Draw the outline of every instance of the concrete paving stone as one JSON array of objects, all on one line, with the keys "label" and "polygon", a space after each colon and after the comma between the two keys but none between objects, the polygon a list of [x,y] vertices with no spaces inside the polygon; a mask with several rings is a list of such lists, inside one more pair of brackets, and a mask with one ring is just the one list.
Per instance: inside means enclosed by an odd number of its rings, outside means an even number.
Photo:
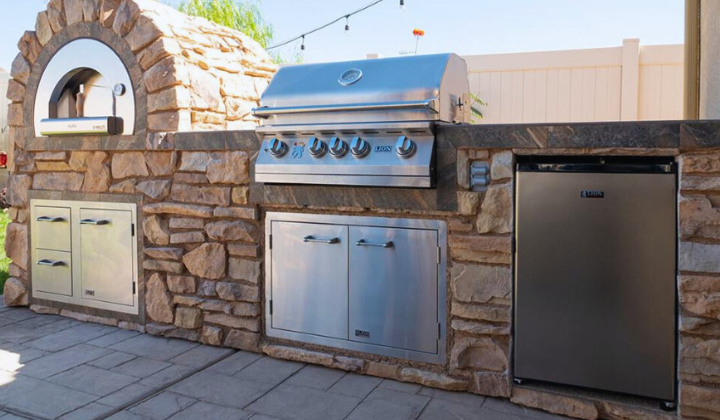
[{"label": "concrete paving stone", "polygon": [[418,394],[433,398],[440,399],[457,403],[472,407],[479,408],[483,406],[486,397],[466,392],[455,392],[426,387],[423,387]]},{"label": "concrete paving stone", "polygon": [[195,403],[197,400],[174,393],[170,392],[163,392],[155,396],[140,403],[129,409],[130,412],[144,416],[156,420],[164,420],[176,413]]},{"label": "concrete paving stone", "polygon": [[0,369],[3,370],[13,372],[18,370],[31,361],[44,356],[49,353],[40,350],[24,346],[19,344],[8,343],[6,344],[0,344]]},{"label": "concrete paving stone", "polygon": [[247,381],[268,383],[273,385],[277,385],[285,380],[303,367],[303,363],[274,359],[267,357],[262,357],[233,376],[237,378],[247,380]]},{"label": "concrete paving stone", "polygon": [[125,363],[112,368],[111,371],[140,378],[145,378],[171,366],[171,364],[164,362],[143,357],[137,357]]},{"label": "concrete paving stone", "polygon": [[339,394],[333,394],[310,388],[293,386],[281,384],[249,406],[246,410],[293,420],[309,420],[322,419],[326,420],[343,419],[360,403],[361,399]]},{"label": "concrete paving stone", "polygon": [[137,336],[120,342],[109,347],[114,350],[121,351],[156,360],[166,361],[186,352],[191,349],[198,346],[198,344],[183,340],[158,337],[145,334],[141,334]]},{"label": "concrete paving stone", "polygon": [[119,407],[123,407],[141,400],[149,396],[158,391],[159,388],[142,385],[137,383],[134,383],[124,388],[123,388],[116,392],[98,400],[98,403],[118,408]]},{"label": "concrete paving stone", "polygon": [[137,356],[130,354],[122,352],[113,351],[113,352],[107,355],[95,360],[91,361],[86,364],[93,366],[104,369],[111,369],[129,361],[136,358]]},{"label": "concrete paving stone", "polygon": [[[14,320],[0,317],[0,327],[10,324],[17,322]],[[0,314],[1,316],[1,312]]]},{"label": "concrete paving stone", "polygon": [[418,420],[484,420],[488,419],[497,420],[523,420],[523,418],[510,413],[500,412],[480,408],[456,402],[436,398],[431,400]]},{"label": "concrete paving stone", "polygon": [[415,394],[421,390],[422,386],[420,385],[396,381],[388,379],[384,379],[377,387],[411,394]]},{"label": "concrete paving stone", "polygon": [[368,395],[368,396],[349,418],[350,419],[376,418],[381,419],[416,419],[430,400],[428,396],[415,395],[399,391],[378,387]]},{"label": "concrete paving stone", "polygon": [[239,351],[207,368],[207,370],[231,376],[235,374],[262,357],[261,355],[254,353],[242,351]]},{"label": "concrete paving stone", "polygon": [[219,361],[229,356],[235,352],[235,350],[227,348],[214,347],[205,345],[201,345],[190,350],[174,358],[169,360],[170,363],[182,365],[195,368],[202,368]]},{"label": "concrete paving stone", "polygon": [[200,401],[183,410],[172,416],[169,420],[244,420],[249,418],[253,413],[209,403]]},{"label": "concrete paving stone", "polygon": [[188,377],[197,371],[196,369],[178,365],[173,365],[145,378],[139,382],[140,384],[158,388],[167,386],[180,380]]},{"label": "concrete paving stone", "polygon": [[75,410],[97,399],[94,395],[63,387],[52,383],[17,374],[12,382],[4,384],[0,393],[0,405],[10,410],[28,414],[32,416],[44,418],[56,418]]},{"label": "concrete paving stone", "polygon": [[1,414],[0,417],[1,418],[4,420],[28,420],[28,418],[12,414],[13,413],[8,413],[3,416]]},{"label": "concrete paving stone", "polygon": [[54,352],[63,350],[78,344],[83,343],[108,334],[115,330],[111,327],[98,324],[84,323],[56,333],[48,335],[36,340],[26,343],[26,345],[46,351]]},{"label": "concrete paving stone", "polygon": [[344,371],[313,365],[307,365],[284,382],[287,385],[310,387],[315,389],[326,390],[332,386],[337,382],[345,375]]},{"label": "concrete paving stone", "polygon": [[330,388],[328,392],[341,394],[356,397],[363,399],[373,391],[382,381],[382,379],[375,377],[349,373]]},{"label": "concrete paving stone", "polygon": [[240,379],[206,371],[202,371],[170,387],[169,390],[189,397],[212,403],[235,408],[242,409],[271,389],[274,385],[270,384]]},{"label": "concrete paving stone", "polygon": [[390,401],[380,400],[374,400],[372,401],[364,401],[356,408],[355,408],[347,418],[347,420],[365,420],[369,419],[378,420],[407,420],[416,419],[419,414],[413,407],[406,405],[394,403]]},{"label": "concrete paving stone", "polygon": [[111,333],[95,339],[88,342],[88,344],[94,345],[100,347],[108,347],[126,340],[136,336],[140,334],[139,332],[129,330],[115,329],[115,331]]},{"label": "concrete paving stone", "polygon": [[148,418],[138,414],[132,413],[128,411],[121,411],[107,418],[107,420],[149,420]]},{"label": "concrete paving stone", "polygon": [[15,321],[19,321],[40,316],[41,315],[32,311],[27,308],[15,308],[10,310],[2,312],[1,318],[5,318],[10,319]]},{"label": "concrete paving stone", "polygon": [[86,365],[82,365],[51,377],[47,380],[53,383],[102,397],[109,395],[137,381],[138,378],[113,372],[95,367]]},{"label": "concrete paving stone", "polygon": [[27,363],[22,369],[22,374],[40,379],[46,378],[99,358],[110,353],[110,350],[85,344],[80,344],[62,351],[44,356]]},{"label": "concrete paving stone", "polygon": [[96,403],[91,403],[62,416],[59,420],[93,420],[107,417],[112,412],[116,411],[116,408]]},{"label": "concrete paving stone", "polygon": [[0,328],[0,336],[3,340],[15,343],[21,343],[38,339],[50,334],[70,328],[76,324],[76,321],[65,319],[46,323],[43,317],[37,317],[23,321],[14,323]]}]

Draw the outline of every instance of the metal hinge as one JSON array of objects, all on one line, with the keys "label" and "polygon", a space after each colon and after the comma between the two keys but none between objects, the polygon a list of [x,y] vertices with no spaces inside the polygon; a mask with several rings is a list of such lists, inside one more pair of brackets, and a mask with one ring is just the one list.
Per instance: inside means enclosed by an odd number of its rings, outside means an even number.
[{"label": "metal hinge", "polygon": [[269,249],[272,249],[272,237],[273,237],[271,233],[269,236],[268,242],[269,240]]},{"label": "metal hinge", "polygon": [[133,224],[135,223],[131,224],[131,236],[134,237],[135,235],[135,224]]},{"label": "metal hinge", "polygon": [[132,285],[132,294],[135,295],[136,293],[136,282],[133,282]]},{"label": "metal hinge", "polygon": [[439,265],[441,263],[442,259],[442,251],[440,247],[437,247],[437,264]]},{"label": "metal hinge", "polygon": [[438,323],[437,338],[439,341],[441,338],[441,325],[442,324]]},{"label": "metal hinge", "polygon": [[271,299],[269,302],[269,312],[271,316],[273,313],[273,302]]}]

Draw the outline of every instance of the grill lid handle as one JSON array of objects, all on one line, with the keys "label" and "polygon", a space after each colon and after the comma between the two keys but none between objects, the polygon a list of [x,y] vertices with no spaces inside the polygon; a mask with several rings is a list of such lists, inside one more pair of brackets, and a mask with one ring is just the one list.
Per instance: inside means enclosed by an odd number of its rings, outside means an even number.
[{"label": "grill lid handle", "polygon": [[253,115],[260,118],[267,118],[274,115],[293,114],[320,112],[368,111],[385,110],[418,109],[427,109],[439,114],[439,101],[437,97],[425,100],[417,101],[409,101],[382,103],[350,104],[332,105],[301,106],[287,107],[272,107],[264,106],[253,109]]}]

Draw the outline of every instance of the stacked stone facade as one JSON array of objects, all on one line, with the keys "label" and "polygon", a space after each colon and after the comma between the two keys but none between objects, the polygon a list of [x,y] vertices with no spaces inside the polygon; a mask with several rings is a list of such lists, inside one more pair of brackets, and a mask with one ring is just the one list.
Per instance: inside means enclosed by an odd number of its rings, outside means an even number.
[{"label": "stacked stone facade", "polygon": [[[26,32],[19,44],[21,54],[15,59],[9,91],[11,135],[14,151],[8,192],[12,222],[7,229],[6,251],[12,261],[4,296],[8,305],[30,305],[32,309],[155,334],[263,353],[273,356],[456,391],[507,398],[519,404],[583,419],[669,419],[674,417],[720,419],[720,193],[720,149],[711,135],[691,145],[685,141],[691,127],[675,123],[655,126],[491,127],[443,127],[438,129],[438,188],[434,190],[259,185],[252,181],[252,165],[261,145],[252,128],[256,123],[250,112],[276,69],[265,52],[246,36],[182,14],[151,0],[52,0],[38,18],[35,32]],[[517,154],[655,155],[676,156],[681,165],[679,202],[680,410],[669,413],[601,397],[570,395],[562,391],[513,386],[512,377],[513,233],[514,162]],[[448,225],[446,359],[442,364],[429,364],[269,338],[264,335],[264,215],[267,210],[443,220]],[[140,315],[132,316],[32,298],[29,253],[29,202],[33,198],[97,201],[125,200],[130,196],[138,205]],[[116,51],[128,68],[136,98],[136,132],[133,136],[35,138],[32,123],[32,108],[39,78],[53,54],[67,42],[80,37],[98,38]],[[476,160],[487,163],[490,184],[475,192],[469,186],[469,165]]]}]

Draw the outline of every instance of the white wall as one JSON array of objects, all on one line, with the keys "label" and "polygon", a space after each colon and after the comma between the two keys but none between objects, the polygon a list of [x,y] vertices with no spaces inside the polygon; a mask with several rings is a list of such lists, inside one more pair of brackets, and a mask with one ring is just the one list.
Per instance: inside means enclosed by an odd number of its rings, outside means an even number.
[{"label": "white wall", "polygon": [[484,117],[479,124],[514,123],[575,122],[634,120],[682,119],[683,45],[639,46],[639,39],[624,40],[622,47],[576,50],[465,56],[468,66],[471,91],[488,103],[482,108]]}]

